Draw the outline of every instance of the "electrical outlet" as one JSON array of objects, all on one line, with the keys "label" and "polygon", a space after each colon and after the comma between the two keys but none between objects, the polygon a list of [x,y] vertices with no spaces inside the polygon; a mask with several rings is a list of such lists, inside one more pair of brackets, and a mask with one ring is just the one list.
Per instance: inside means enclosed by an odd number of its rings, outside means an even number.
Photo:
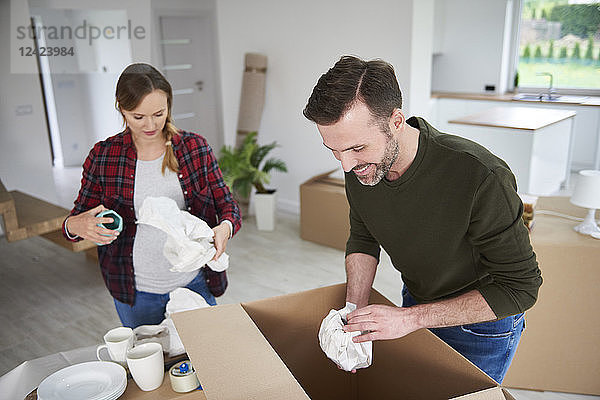
[{"label": "electrical outlet", "polygon": [[28,105],[20,105],[16,106],[15,112],[16,116],[21,116],[33,114],[33,108],[31,104],[26,104]]},{"label": "electrical outlet", "polygon": [[495,91],[495,85],[485,85],[485,91]]}]

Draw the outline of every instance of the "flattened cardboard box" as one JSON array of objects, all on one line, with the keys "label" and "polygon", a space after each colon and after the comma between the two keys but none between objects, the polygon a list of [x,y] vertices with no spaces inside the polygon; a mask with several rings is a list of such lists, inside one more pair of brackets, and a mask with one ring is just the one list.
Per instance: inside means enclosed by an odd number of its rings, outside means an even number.
[{"label": "flattened cardboard box", "polygon": [[300,186],[300,198],[301,212],[300,221],[301,239],[344,250],[349,234],[349,207],[346,197],[343,179],[332,178],[328,175],[337,170],[333,170],[311,178]]},{"label": "flattened cardboard box", "polygon": [[[320,323],[329,310],[343,307],[345,295],[345,285],[341,284],[283,296],[241,304],[225,305],[173,314],[176,327],[193,364],[208,400],[254,399],[259,400],[329,399],[447,399],[469,394],[465,399],[514,399],[488,376],[428,331],[420,330],[397,340],[375,342],[373,348],[374,360],[372,366],[352,374],[337,369],[320,349],[317,334]],[[371,303],[392,304],[374,290],[371,296]]]}]

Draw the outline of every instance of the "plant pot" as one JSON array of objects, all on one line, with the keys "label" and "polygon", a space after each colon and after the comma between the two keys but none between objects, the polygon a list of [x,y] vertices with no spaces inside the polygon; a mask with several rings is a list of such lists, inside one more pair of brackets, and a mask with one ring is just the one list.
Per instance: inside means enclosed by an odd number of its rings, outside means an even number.
[{"label": "plant pot", "polygon": [[254,210],[255,210],[257,226],[258,230],[267,231],[274,231],[275,215],[276,193],[274,191],[270,193],[254,193]]}]

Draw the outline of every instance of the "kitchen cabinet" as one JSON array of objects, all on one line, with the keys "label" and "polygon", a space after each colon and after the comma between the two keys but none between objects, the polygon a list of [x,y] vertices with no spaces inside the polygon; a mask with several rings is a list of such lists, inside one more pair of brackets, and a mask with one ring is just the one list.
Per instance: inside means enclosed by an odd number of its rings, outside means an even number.
[{"label": "kitchen cabinet", "polygon": [[550,110],[543,108],[509,107],[493,107],[477,113],[449,120],[448,124],[456,126],[453,130],[459,135],[480,144],[505,161],[515,175],[519,191],[535,195],[550,195],[560,190],[563,182],[568,182],[571,158],[573,118],[576,112],[565,110]]}]

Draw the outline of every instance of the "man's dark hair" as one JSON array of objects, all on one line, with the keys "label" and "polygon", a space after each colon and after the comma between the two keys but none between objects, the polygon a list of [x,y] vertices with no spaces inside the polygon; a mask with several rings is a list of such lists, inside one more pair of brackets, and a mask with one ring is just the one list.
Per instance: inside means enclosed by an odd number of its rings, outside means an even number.
[{"label": "man's dark hair", "polygon": [[331,125],[339,121],[346,112],[358,101],[363,102],[368,108],[374,119],[385,127],[388,119],[392,114],[394,109],[402,107],[402,95],[392,66],[387,62],[380,60],[365,61],[353,56],[343,56],[334,66],[321,76],[313,90],[303,113],[306,118],[320,125]]}]

